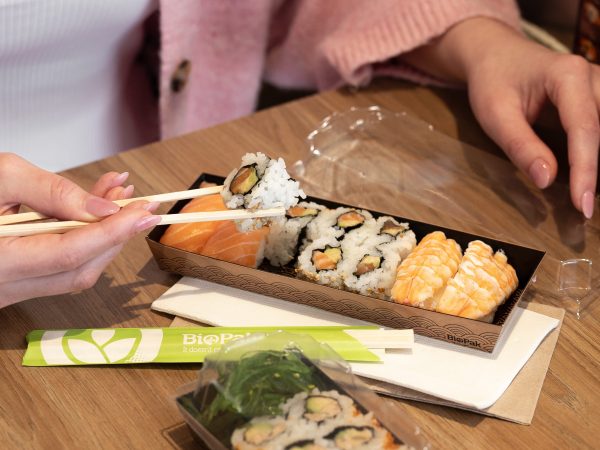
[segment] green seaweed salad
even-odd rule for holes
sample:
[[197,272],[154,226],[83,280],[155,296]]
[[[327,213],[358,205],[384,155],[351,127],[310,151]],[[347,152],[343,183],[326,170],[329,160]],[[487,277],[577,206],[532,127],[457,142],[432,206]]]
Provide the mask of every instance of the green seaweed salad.
[[308,391],[316,387],[323,389],[331,388],[331,381],[296,349],[288,349],[281,351],[263,351],[248,353],[237,361],[225,363],[218,368],[218,383],[213,383],[189,396],[178,399],[186,409],[209,431],[227,447],[229,447],[229,439],[233,430],[243,425],[254,417],[268,415],[278,415],[282,413],[281,406],[285,401],[300,392]]

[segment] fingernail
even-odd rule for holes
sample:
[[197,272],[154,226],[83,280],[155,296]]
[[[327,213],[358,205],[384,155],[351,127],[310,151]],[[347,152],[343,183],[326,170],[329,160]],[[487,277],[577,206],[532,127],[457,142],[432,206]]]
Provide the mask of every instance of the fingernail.
[[529,169],[529,174],[532,179],[538,188],[542,189],[546,188],[549,184],[550,180],[550,169],[549,164],[542,159],[536,159],[531,165]]
[[161,216],[149,215],[151,216],[146,216],[137,221],[134,225],[134,231],[137,233],[148,229],[158,224],[161,220]]
[[159,206],[160,204],[161,203],[154,201],[146,203],[141,207],[144,209],[151,212],[155,211]]
[[133,195],[134,189],[134,185],[128,185],[123,191],[121,195],[123,199],[124,198],[129,198]]
[[594,206],[594,194],[590,191],[586,191],[582,196],[581,203],[582,207],[582,211],[584,215],[587,219],[591,219],[593,214]]
[[119,206],[112,202],[108,200],[99,197],[91,196],[87,201],[86,206],[86,210],[91,214],[97,217],[103,217],[108,216],[114,214],[120,210]]
[[112,187],[115,187],[120,186],[125,182],[129,175],[129,172],[124,172],[118,175],[114,178],[112,183]]

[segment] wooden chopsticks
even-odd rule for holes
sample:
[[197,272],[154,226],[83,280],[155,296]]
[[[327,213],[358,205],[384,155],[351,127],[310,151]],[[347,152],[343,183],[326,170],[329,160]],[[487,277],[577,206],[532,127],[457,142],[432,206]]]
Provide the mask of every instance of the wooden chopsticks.
[[[133,202],[142,200],[150,202],[163,202],[176,201],[184,199],[189,199],[222,192],[222,186],[212,186],[210,187],[160,194],[120,200],[115,200],[114,203],[122,207]],[[32,221],[50,218],[39,212],[28,212],[26,213],[14,214],[10,215],[0,216],[0,225],[5,225]]]
[[[88,225],[90,222],[74,221],[57,221],[38,223],[20,223],[49,218],[39,212],[28,212],[12,215],[0,216],[0,237],[28,236],[49,233],[62,233]],[[260,210],[232,210],[161,215],[161,221],[158,225],[167,225],[181,223],[201,222],[231,220],[241,220],[281,216],[285,215],[285,208],[273,208]],[[195,198],[221,192],[223,186],[214,186],[210,187],[154,195],[113,201],[120,206],[124,206],[135,201],[164,202]]]
[[358,340],[369,349],[386,349],[390,350],[395,349],[409,349],[413,348],[414,342],[414,331],[411,329],[383,329],[371,330],[349,329],[343,331]]
[[[166,225],[180,223],[202,222],[230,220],[241,220],[281,216],[285,215],[285,208],[277,208],[258,210],[231,210],[206,212],[173,214],[167,215],[160,215],[161,219],[160,225]],[[89,222],[73,221],[57,221],[53,222],[26,224],[13,224],[0,226],[0,237],[19,236],[29,236],[38,234],[53,233],[64,233],[71,230],[91,224]]]

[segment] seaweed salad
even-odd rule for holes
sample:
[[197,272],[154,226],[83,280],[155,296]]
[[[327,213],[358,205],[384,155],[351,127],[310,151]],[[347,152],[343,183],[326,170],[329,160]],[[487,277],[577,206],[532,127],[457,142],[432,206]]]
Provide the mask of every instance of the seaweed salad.
[[293,348],[280,351],[261,351],[248,353],[237,361],[224,362],[218,366],[218,381],[198,390],[184,401],[184,405],[196,418],[199,422],[229,448],[228,439],[232,430],[256,416],[281,414],[281,405],[289,398],[300,392],[307,392],[316,387],[323,388],[328,384],[310,361],[305,358],[299,350]]

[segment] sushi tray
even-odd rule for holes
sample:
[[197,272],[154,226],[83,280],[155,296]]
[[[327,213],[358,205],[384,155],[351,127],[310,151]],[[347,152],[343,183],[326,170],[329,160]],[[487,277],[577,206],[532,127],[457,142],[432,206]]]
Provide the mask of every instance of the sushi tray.
[[349,449],[353,448],[394,450],[426,448],[426,443],[417,426],[411,421],[397,404],[385,404],[353,375],[350,370],[332,350],[307,336],[286,333],[250,336],[214,355],[208,357],[196,383],[182,387],[176,401],[178,408],[197,439],[212,450],[243,449]]
[[[387,327],[399,329],[412,329],[418,334],[487,352],[492,352],[544,255],[542,251],[514,244],[417,221],[406,217],[390,216],[378,211],[362,210],[373,221],[384,218],[390,218],[385,223],[409,224],[413,241],[419,242],[427,235],[442,235],[464,248],[474,241],[482,241],[505,260],[508,260],[515,275],[514,287],[506,298],[485,321],[472,319],[392,301],[374,287],[372,295],[359,284],[351,289],[336,284],[337,280],[333,278],[326,283],[312,278],[310,271],[304,271],[295,261],[285,264],[273,265],[269,262],[276,259],[277,255],[266,258],[256,267],[251,267],[164,244],[160,242],[168,226],[157,226],[147,237],[147,242],[160,268],[169,272],[198,278],[280,299],[284,301],[298,303],[333,312]],[[356,210],[354,206],[308,196],[304,202],[331,209],[342,208]],[[189,189],[208,184],[223,184],[224,177],[202,173]],[[173,206],[169,214],[179,213],[184,207],[187,201],[180,201]]]

